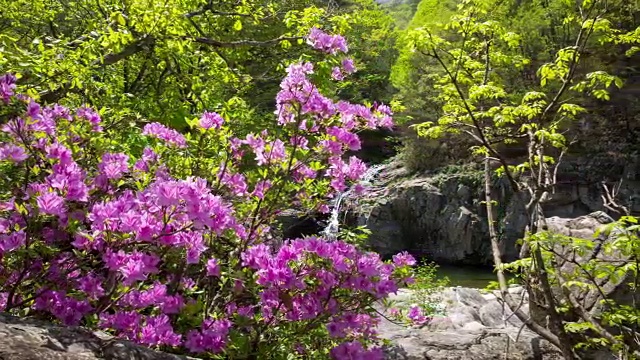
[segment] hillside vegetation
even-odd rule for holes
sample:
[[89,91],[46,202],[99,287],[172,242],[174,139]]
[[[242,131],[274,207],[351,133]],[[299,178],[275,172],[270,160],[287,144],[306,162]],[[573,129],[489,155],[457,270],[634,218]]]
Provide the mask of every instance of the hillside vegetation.
[[[378,161],[397,150],[388,136],[402,134],[404,167],[415,173],[473,169],[473,184],[482,186],[483,206],[502,300],[524,324],[571,360],[597,349],[622,359],[640,358],[640,316],[635,295],[628,301],[602,296],[597,314],[585,308],[575,295],[578,288],[603,293],[600,278],[615,279],[633,294],[637,293],[640,246],[635,208],[619,201],[616,170],[639,152],[638,69],[640,62],[640,2],[625,0],[165,0],[0,0],[0,312],[104,332],[157,350],[207,359],[385,359],[384,345],[375,332],[390,295],[415,282],[414,275],[433,278],[433,270],[416,270],[416,259],[405,250],[386,259],[369,249],[367,229],[343,228],[335,237],[322,234],[283,240],[283,216],[328,216],[345,193],[366,194],[362,179],[371,173],[365,159]],[[544,208],[575,159],[591,164],[575,177],[600,184],[604,206],[619,219],[609,227],[600,242],[549,233]],[[518,261],[505,265],[495,218],[494,180],[504,181],[510,192],[525,199],[519,206],[527,221]],[[526,314],[508,292],[505,271],[512,271],[525,286],[537,314]],[[425,325],[430,309],[415,305],[395,319],[414,325]],[[569,272],[559,247],[582,257]],[[431,292],[423,278],[417,286]]]

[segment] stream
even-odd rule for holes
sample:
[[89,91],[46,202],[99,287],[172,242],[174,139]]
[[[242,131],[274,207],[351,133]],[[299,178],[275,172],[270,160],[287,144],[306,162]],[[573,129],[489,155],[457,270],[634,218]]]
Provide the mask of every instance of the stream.
[[439,265],[437,271],[439,276],[448,278],[450,282],[449,286],[453,287],[457,286],[473,288],[485,288],[491,281],[497,281],[496,276],[491,267],[468,266],[460,265]]
[[[334,201],[333,206],[328,223],[324,230],[322,231],[322,235],[329,240],[335,240],[339,234],[340,218],[342,211],[341,204],[342,206],[343,201],[352,195],[352,188],[351,188],[337,195]],[[369,167],[359,182],[360,185],[366,185],[370,184],[378,173],[383,169],[384,165],[382,164],[378,164]]]

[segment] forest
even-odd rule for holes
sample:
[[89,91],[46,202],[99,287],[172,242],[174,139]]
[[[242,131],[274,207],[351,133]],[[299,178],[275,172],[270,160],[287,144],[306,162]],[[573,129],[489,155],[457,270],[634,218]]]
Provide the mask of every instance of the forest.
[[[640,308],[637,304],[640,252],[640,1],[631,0],[0,0],[0,315],[97,330],[160,352],[210,359],[395,359],[376,329],[385,318],[412,329],[429,323],[435,309],[426,303],[397,310],[388,298],[403,288],[430,293],[442,284],[421,261],[425,254],[397,245],[393,254],[381,253],[368,239],[372,231],[346,220],[332,237],[321,231],[289,237],[282,218],[293,210],[301,217],[327,220],[339,207],[345,192],[368,198],[366,179],[377,167],[396,162],[411,176],[459,176],[472,179],[487,236],[483,240],[496,276],[495,291],[504,310],[567,359],[640,359]],[[578,182],[592,184],[598,192],[598,209],[613,220],[589,238],[553,232],[548,220],[562,186]],[[505,239],[506,212],[521,214],[523,227],[513,245]],[[526,311],[509,289],[515,280],[525,289],[530,303]],[[505,206],[505,195],[523,201]],[[508,350],[494,359],[510,358]],[[612,282],[623,296],[608,288]]]

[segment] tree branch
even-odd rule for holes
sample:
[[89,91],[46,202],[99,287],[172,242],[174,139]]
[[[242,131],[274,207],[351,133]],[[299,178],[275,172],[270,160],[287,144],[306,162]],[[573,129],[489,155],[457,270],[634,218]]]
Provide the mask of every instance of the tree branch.
[[98,65],[108,66],[116,63],[131,56],[144,50],[155,43],[156,39],[152,35],[147,35],[142,38],[128,45],[121,51],[117,53],[112,53],[105,56],[101,59],[96,60],[91,64],[95,66]]
[[198,10],[185,14],[184,16],[189,19],[196,16],[202,15],[208,12],[214,15],[223,16],[237,16],[248,17],[251,15],[237,12],[229,12],[214,10],[213,7],[213,1],[209,0],[207,4]]
[[[432,57],[436,59],[445,71],[455,88],[457,93],[464,105],[466,111],[470,117],[478,133],[478,137],[480,138],[481,145],[485,146],[491,155],[498,159],[501,164],[505,169],[505,173],[513,190],[517,192],[519,188],[518,184],[515,180],[509,169],[505,159],[493,147],[487,139],[482,129],[482,126],[471,109],[465,96],[456,79],[442,59],[438,54],[435,48],[433,48],[433,54],[427,54],[421,51],[420,51],[423,55]],[[428,36],[431,36],[430,32]]]
[[[552,100],[547,106],[540,117],[540,119],[544,120],[546,116],[550,111],[558,102],[561,97],[567,89],[575,73],[578,63],[578,58],[579,54],[583,53],[585,49],[587,41],[593,31],[596,21],[600,16],[595,16],[585,36],[585,28],[581,26],[581,28],[579,32],[574,46],[575,50],[573,54],[569,71],[566,78],[564,79],[561,87]],[[589,17],[593,9],[593,7],[587,12],[587,18]]]
[[208,12],[214,15],[223,16],[235,16],[248,17],[251,15],[242,13],[235,12],[231,12],[217,11],[206,8],[205,8],[189,13],[185,14],[185,17],[190,18],[197,16],[202,15]]
[[246,46],[268,46],[279,43],[283,41],[294,41],[304,38],[299,36],[293,37],[289,37],[283,36],[273,39],[265,40],[261,41],[255,40],[245,40],[231,41],[227,42],[213,39],[205,37],[186,37],[186,39],[190,39],[198,43],[205,44],[211,46],[225,48],[230,48]]

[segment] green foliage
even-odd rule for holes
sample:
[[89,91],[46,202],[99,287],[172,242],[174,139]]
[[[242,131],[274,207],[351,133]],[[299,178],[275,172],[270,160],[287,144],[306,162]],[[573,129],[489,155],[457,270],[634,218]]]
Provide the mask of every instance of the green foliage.
[[[576,118],[589,107],[591,99],[607,101],[611,96],[612,86],[620,88],[624,82],[620,75],[629,73],[638,67],[631,61],[624,60],[625,54],[632,55],[638,39],[637,24],[631,14],[638,14],[638,2],[610,1],[604,7],[602,1],[575,3],[560,0],[544,1],[440,1],[422,0],[410,25],[399,43],[400,56],[394,67],[391,79],[399,91],[396,97],[407,105],[407,111],[397,119],[419,124],[417,130],[423,134],[440,138],[445,134],[449,135],[445,141],[450,142],[461,134],[466,136],[458,124],[468,128],[471,119],[465,116],[468,110],[452,100],[461,97],[456,88],[441,82],[448,76],[441,65],[428,50],[431,45],[443,52],[439,56],[452,71],[471,110],[485,117],[476,120],[488,122],[484,126],[505,128],[519,126],[523,118],[534,123],[544,112],[547,106],[552,105],[544,117],[560,116],[556,120],[558,127],[553,133],[565,131],[569,125],[567,120]],[[534,102],[523,101],[528,93],[543,92],[547,97]],[[492,135],[498,141],[511,141],[498,130],[494,130]],[[573,56],[579,48],[587,49],[588,56]],[[562,84],[568,75],[575,79],[564,90]],[[486,64],[490,69],[485,82]],[[562,96],[554,101],[554,95],[559,92]],[[413,148],[415,142],[410,137],[408,141]],[[489,59],[485,49],[489,43]],[[582,37],[575,42],[582,29]]]
[[[555,185],[558,160],[567,149],[569,142],[565,136],[572,124],[586,113],[589,102],[609,100],[613,92],[624,85],[624,80],[598,59],[615,44],[629,45],[640,40],[632,34],[621,19],[622,2],[586,1],[576,3],[557,1],[548,2],[538,14],[545,14],[551,8],[556,12],[547,18],[549,35],[533,45],[552,49],[549,55],[533,56],[526,47],[528,39],[517,32],[529,19],[506,20],[515,12],[536,11],[532,8],[518,9],[519,1],[463,0],[458,3],[456,13],[443,23],[433,22],[407,30],[401,54],[405,67],[396,80],[401,83],[416,75],[433,88],[418,95],[409,88],[408,98],[423,96],[428,99],[417,105],[437,105],[437,111],[422,115],[425,119],[412,126],[420,136],[430,139],[447,139],[461,136],[472,142],[471,155],[485,160],[485,186],[491,187],[489,175],[493,163],[499,165],[496,174],[507,178],[513,192],[525,191],[531,199],[523,208],[529,217],[529,228],[532,233],[525,248],[532,256],[506,267],[502,265],[490,191],[485,195],[492,244],[502,292],[507,291],[502,271],[507,268],[524,270],[526,274],[524,280],[546,294],[546,315],[550,319],[548,325],[538,324],[537,330],[547,325],[554,334],[547,336],[568,358],[572,358],[572,339],[569,333],[590,329],[600,334],[600,345],[605,341],[620,348],[625,343],[593,322],[583,311],[580,315],[585,324],[578,323],[565,328],[559,314],[568,312],[567,302],[557,301],[550,294],[554,279],[549,280],[554,264],[547,264],[540,260],[543,251],[537,232],[542,206]],[[525,148],[526,155],[513,162],[506,151],[513,143]],[[557,38],[558,20],[563,30],[562,42]],[[615,48],[617,57],[625,53],[625,49]],[[621,276],[610,273],[606,276]]]
[[367,243],[368,238],[371,234],[371,231],[365,226],[360,226],[352,228],[345,226],[340,229],[338,236],[339,239],[347,243],[355,245],[359,248],[367,248]]
[[458,184],[463,184],[475,189],[479,188],[483,182],[483,171],[477,167],[475,163],[467,163],[469,164],[455,165],[447,165],[437,170],[431,180],[439,187],[448,182],[453,181]]
[[350,6],[344,6],[341,14],[334,17],[333,23],[336,31],[351,39],[357,40],[350,43],[350,51],[357,60],[356,64],[358,71],[349,81],[342,83],[337,90],[337,95],[343,98],[347,98],[363,102],[382,101],[390,103],[393,90],[388,81],[392,65],[398,55],[395,46],[397,34],[395,30],[393,18],[387,14],[372,0],[350,0]]
[[410,301],[413,304],[417,304],[423,311],[426,316],[430,316],[442,313],[442,305],[438,293],[442,291],[445,287],[449,286],[450,282],[448,278],[438,276],[438,265],[434,263],[424,262],[424,261],[414,268],[414,276],[415,282],[408,287],[412,291]]
[[[509,275],[511,275],[508,280],[508,285],[520,285],[522,284],[520,278],[517,273],[510,273],[505,270],[509,270],[502,267],[503,270]],[[496,281],[492,281],[483,288],[483,291],[493,291],[500,290],[500,286],[498,282]]]
[[436,62],[426,61],[411,50],[408,32],[416,28],[445,21],[455,12],[455,0],[440,1],[436,0],[423,0],[418,4],[416,12],[411,21],[407,26],[407,30],[400,35],[398,42],[399,54],[391,72],[390,81],[398,90],[397,98],[408,106],[404,119],[400,117],[395,118],[398,123],[409,122],[414,118],[421,120],[434,117],[437,113],[436,108],[439,104],[436,100],[436,96],[433,87],[433,75],[438,74]]
[[[307,11],[294,21],[289,19],[288,27],[273,27],[273,20],[262,23],[267,19],[286,20],[276,14],[288,9],[285,4],[272,3],[266,7],[250,1],[216,4],[190,0],[144,2],[140,1],[77,1],[64,6],[49,6],[46,1],[15,1],[4,12],[3,46],[5,50],[3,72],[12,71],[22,75],[21,84],[40,93],[45,101],[65,99],[67,103],[98,103],[139,113],[150,119],[159,118],[179,126],[186,114],[222,107],[236,92],[244,93],[250,84],[252,68],[248,61],[256,55],[256,50],[244,43],[245,39],[258,42],[300,35],[321,17],[321,11]],[[283,40],[273,42],[275,47],[291,46]],[[275,71],[278,64],[273,62],[269,64]],[[292,17],[294,10],[285,16]]]
[[[640,327],[640,311],[636,298],[639,291],[640,279],[638,271],[640,262],[640,226],[637,218],[625,216],[618,221],[601,227],[592,239],[575,238],[551,232],[540,232],[526,237],[525,242],[533,249],[540,249],[552,284],[562,299],[560,311],[568,315],[564,325],[567,331],[577,337],[576,347],[580,349],[589,349],[608,348],[623,359],[637,359],[640,342],[637,337],[637,332]],[[532,268],[534,261],[530,258],[524,258],[509,264],[505,264],[505,269],[525,273]],[[630,298],[614,298],[609,296],[610,286],[605,283],[623,287]],[[585,308],[582,299],[585,293],[598,297],[601,301],[593,309]]]
[[434,263],[430,263],[423,261],[412,269],[412,274],[414,282],[409,285],[409,296],[405,299],[401,298],[397,300],[384,299],[383,303],[393,319],[402,323],[421,326],[430,321],[434,316],[443,315],[444,307],[440,294],[450,283],[448,278],[439,277],[437,271],[438,266]]
[[399,29],[404,29],[408,26],[414,15],[421,0],[392,0],[388,2],[381,5],[393,18],[396,25]]
[[[610,27],[610,22],[604,20],[605,9],[599,1],[582,10],[587,14],[578,24],[577,45],[559,49],[552,61],[542,64],[537,72],[539,83],[524,91],[512,81],[528,69],[531,60],[521,54],[521,36],[505,27],[497,16],[503,12],[495,9],[494,1],[465,1],[458,6],[458,11],[446,24],[432,23],[406,31],[406,54],[417,54],[416,59],[425,59],[424,65],[428,70],[435,62],[440,71],[429,76],[435,95],[432,103],[441,105],[436,121],[426,121],[413,125],[420,136],[437,139],[446,136],[465,136],[476,143],[471,152],[476,156],[492,156],[500,158],[502,174],[521,175],[537,166],[547,168],[555,162],[546,147],[562,149],[567,145],[563,133],[568,121],[576,120],[587,109],[571,100],[585,96],[591,96],[599,100],[608,100],[610,87],[623,85],[622,79],[603,70],[598,70],[585,73],[579,78],[578,69],[583,54],[594,45],[592,40],[613,41],[612,35],[620,31]],[[497,144],[509,144],[526,137],[532,145],[528,160],[517,166],[506,167],[506,163],[495,151]],[[572,23],[572,18],[567,16],[567,24]]]
[[[245,116],[236,123],[248,132],[266,127],[283,68],[303,56],[310,60],[316,57],[305,47],[300,46],[311,27],[316,26],[357,39],[367,38],[352,49],[360,73],[356,79],[340,85],[345,98],[351,98],[359,90],[359,99],[384,99],[384,82],[394,56],[392,22],[371,0],[353,1],[349,7],[330,8],[325,1],[305,0],[269,1],[245,0],[235,2],[194,0],[115,0],[59,2],[44,0],[3,2],[0,25],[0,72],[18,73],[21,90],[38,96],[43,103],[60,102],[69,106],[99,104],[145,120],[162,122],[177,127],[185,127],[184,117],[207,110],[239,109]],[[245,101],[243,110],[238,101]]]
[[417,173],[436,170],[446,165],[459,162],[463,159],[468,158],[468,145],[453,136],[449,136],[446,141],[439,139],[426,139],[417,136],[414,131],[410,130],[405,135],[402,142],[403,143],[400,152],[404,166],[411,171]]

